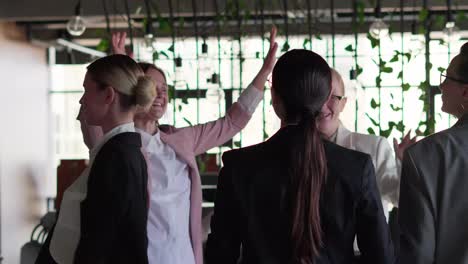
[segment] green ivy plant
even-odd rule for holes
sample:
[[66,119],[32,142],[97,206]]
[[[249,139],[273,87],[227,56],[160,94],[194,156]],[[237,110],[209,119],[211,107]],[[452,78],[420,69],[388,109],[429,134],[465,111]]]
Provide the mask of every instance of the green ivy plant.
[[[374,60],[374,62],[378,68],[378,74],[375,79],[377,89],[382,89],[382,75],[393,73],[394,69],[390,64],[398,62],[404,57],[410,62],[412,56],[410,52],[404,53],[403,51],[395,50],[394,55],[389,61],[384,60],[379,54],[378,62]],[[387,124],[388,128],[383,130],[383,125],[380,120],[372,117],[366,112],[366,117],[369,119],[373,126],[378,128],[378,135],[385,137],[389,137],[393,130],[394,129],[403,132],[405,128],[402,120],[397,122],[393,121],[389,121]],[[359,27],[364,26],[365,17],[364,8],[365,10],[365,5],[364,1],[357,1],[357,25],[353,26],[353,31],[356,33]],[[370,42],[372,49],[380,49],[380,40],[373,38],[368,32],[367,38]],[[371,98],[370,105],[372,109],[379,111],[382,106],[380,100],[378,103],[375,98]],[[360,65],[356,63],[355,75],[355,79],[363,73],[363,69]],[[393,102],[389,105],[394,112],[403,111],[402,106],[396,106]],[[356,48],[351,44],[344,48],[347,51],[353,53],[357,52]],[[402,86],[403,91],[408,91],[411,86],[407,83],[403,83]],[[367,130],[369,134],[377,134],[373,127],[369,127]],[[399,79],[403,80],[403,70],[398,75]],[[393,31],[390,28],[390,36]],[[393,94],[391,94],[392,100],[393,98]]]

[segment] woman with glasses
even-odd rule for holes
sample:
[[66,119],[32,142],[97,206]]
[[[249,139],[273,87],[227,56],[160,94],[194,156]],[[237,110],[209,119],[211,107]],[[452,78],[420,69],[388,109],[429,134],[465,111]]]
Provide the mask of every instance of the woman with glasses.
[[275,112],[281,120],[282,128],[266,142],[246,148],[227,152],[223,156],[224,166],[220,173],[214,213],[207,245],[207,263],[212,264],[251,264],[280,264],[289,263],[299,264],[352,263],[354,258],[353,243],[356,234],[362,256],[361,263],[395,263],[394,251],[376,183],[372,161],[369,155],[341,147],[323,139],[317,127],[319,116],[328,100],[335,100],[331,95],[331,70],[325,60],[314,52],[306,50],[292,50],[280,57],[273,70],[272,81],[272,101]]
[[446,72],[441,74],[442,110],[458,118],[458,122],[452,127],[428,137],[408,148],[404,155],[400,191],[400,217],[399,221],[402,234],[400,242],[401,250],[401,263],[468,263],[468,232],[465,227],[468,220],[468,79],[468,42],[462,46],[460,53],[450,63]]
[[324,110],[319,118],[318,126],[319,130],[324,137],[334,143],[347,148],[369,154],[371,157],[375,168],[377,184],[381,195],[384,212],[388,220],[389,203],[396,205],[398,204],[399,186],[399,172],[393,151],[389,143],[386,138],[374,135],[368,135],[350,131],[341,123],[340,116],[347,103],[346,90],[342,77],[335,69],[332,69],[331,99],[324,105]]

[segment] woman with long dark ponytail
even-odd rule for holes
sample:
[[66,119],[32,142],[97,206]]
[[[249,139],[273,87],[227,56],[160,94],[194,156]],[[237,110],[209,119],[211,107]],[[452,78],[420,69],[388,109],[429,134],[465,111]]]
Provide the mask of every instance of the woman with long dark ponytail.
[[261,144],[225,153],[223,157],[224,165],[219,177],[215,209],[207,245],[206,259],[208,263],[303,264],[352,263],[354,258],[353,243],[356,234],[361,252],[361,263],[376,263],[383,264],[395,262],[394,252],[376,184],[372,162],[368,155],[343,148],[321,138],[316,124],[323,106],[329,101],[331,88],[331,70],[325,60],[315,53],[307,50],[292,50],[283,55],[274,66],[272,81],[272,94],[273,108],[282,122],[282,128],[267,141]]

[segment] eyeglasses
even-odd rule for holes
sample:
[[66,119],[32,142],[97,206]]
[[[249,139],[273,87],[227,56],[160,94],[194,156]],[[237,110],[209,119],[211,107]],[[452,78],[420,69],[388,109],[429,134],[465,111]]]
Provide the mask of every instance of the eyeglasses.
[[332,94],[331,97],[332,98],[336,101],[340,101],[346,98],[346,96],[341,96]]
[[447,79],[452,81],[464,84],[468,84],[468,81],[466,81],[452,77],[448,76],[445,73],[441,73],[440,76],[440,84],[444,83]]

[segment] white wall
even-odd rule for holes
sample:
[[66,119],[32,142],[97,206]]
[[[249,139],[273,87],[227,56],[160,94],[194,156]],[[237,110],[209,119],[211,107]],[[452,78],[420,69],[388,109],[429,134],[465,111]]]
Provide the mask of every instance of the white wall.
[[19,263],[20,247],[28,241],[33,227],[37,224],[45,209],[45,197],[50,191],[46,187],[51,178],[49,138],[49,122],[48,97],[49,75],[45,48],[35,47],[26,41],[24,32],[13,23],[0,22],[0,157],[1,225],[1,248],[4,259],[3,263],[10,264]]

